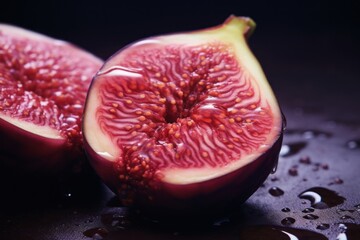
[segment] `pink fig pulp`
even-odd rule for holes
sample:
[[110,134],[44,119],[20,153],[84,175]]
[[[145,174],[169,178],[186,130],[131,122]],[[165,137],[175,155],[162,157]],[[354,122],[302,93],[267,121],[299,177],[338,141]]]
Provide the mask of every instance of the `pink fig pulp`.
[[25,171],[36,171],[44,173],[60,171],[69,166],[84,160],[81,124],[84,104],[88,88],[92,78],[104,62],[94,56],[68,43],[58,40],[14,26],[0,24],[0,159],[1,163],[12,168]]

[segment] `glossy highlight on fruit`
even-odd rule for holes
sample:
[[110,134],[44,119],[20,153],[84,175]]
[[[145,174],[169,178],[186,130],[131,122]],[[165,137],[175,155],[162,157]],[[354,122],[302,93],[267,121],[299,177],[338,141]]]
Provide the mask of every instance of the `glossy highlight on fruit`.
[[276,164],[282,140],[283,118],[275,97],[259,64],[247,46],[246,40],[256,24],[249,18],[231,16],[221,25],[203,30],[152,37],[131,44],[108,59],[94,78],[88,94],[85,110],[83,126],[85,145],[91,164],[104,181],[119,197],[123,204],[158,211],[196,212],[206,208],[221,209],[234,204],[239,204],[248,198],[266,178]]
[[82,147],[83,143],[81,125],[83,109],[88,88],[92,78],[99,69],[103,63],[100,59],[66,42],[58,40],[14,26],[4,24],[0,24],[0,162],[8,167],[26,171],[51,172],[58,172],[79,159],[85,160]]

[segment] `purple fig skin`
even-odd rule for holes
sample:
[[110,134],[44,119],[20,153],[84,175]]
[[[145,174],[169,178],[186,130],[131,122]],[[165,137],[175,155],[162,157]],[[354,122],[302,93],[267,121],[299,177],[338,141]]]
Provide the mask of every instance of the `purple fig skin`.
[[49,174],[64,168],[66,166],[73,160],[80,155],[80,153],[76,153],[66,146],[66,139],[52,139],[40,136],[24,130],[13,125],[4,120],[0,119],[0,137],[1,153],[0,161],[10,168],[26,172],[45,172]]
[[[138,195],[134,200],[133,205],[140,209],[145,213],[155,217],[159,217],[178,216],[183,217],[191,215],[194,216],[214,215],[221,214],[239,206],[247,200],[260,186],[277,165],[280,150],[282,145],[283,133],[281,133],[279,137],[270,149],[251,163],[220,177],[198,183],[179,185],[166,183],[162,182],[159,189],[154,190],[150,193],[151,197],[143,195]],[[103,181],[115,194],[121,184],[114,169],[114,165],[97,154],[89,145],[85,138],[85,149],[92,166]]]

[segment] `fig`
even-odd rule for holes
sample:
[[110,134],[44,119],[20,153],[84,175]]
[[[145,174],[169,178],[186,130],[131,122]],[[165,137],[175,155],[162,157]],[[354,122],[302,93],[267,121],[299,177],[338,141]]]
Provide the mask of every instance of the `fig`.
[[61,171],[71,165],[76,165],[86,159],[83,149],[83,142],[81,124],[84,105],[88,88],[92,78],[102,65],[103,61],[89,53],[69,43],[59,40],[15,26],[0,23],[0,161],[2,165],[26,172],[52,173]]
[[95,76],[89,89],[84,112],[83,128],[85,147],[90,163],[101,178],[118,196],[124,206],[133,206],[144,211],[152,211],[160,213],[199,213],[207,209],[225,209],[229,206],[242,203],[258,188],[270,173],[277,161],[282,140],[283,118],[279,105],[260,66],[247,45],[247,38],[256,26],[251,18],[230,16],[223,24],[202,30],[151,37],[126,46],[108,59]]

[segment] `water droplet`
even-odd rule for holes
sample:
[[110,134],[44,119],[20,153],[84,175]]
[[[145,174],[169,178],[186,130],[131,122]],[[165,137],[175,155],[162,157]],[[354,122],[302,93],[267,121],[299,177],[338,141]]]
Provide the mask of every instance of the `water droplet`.
[[316,229],[323,230],[329,229],[330,225],[325,223],[323,223],[319,224],[316,228]]
[[341,223],[341,225],[340,223],[338,227],[341,233],[345,233],[347,228],[346,225]]
[[294,143],[290,143],[285,145],[284,144],[282,148],[284,148],[283,153],[284,154],[280,154],[280,156],[285,157],[291,156],[296,154],[306,147],[307,146],[307,142],[298,142]]
[[273,182],[278,181],[280,179],[278,177],[274,176],[273,176],[269,179]]
[[337,240],[355,240],[360,239],[360,225],[351,223],[347,223],[345,224],[339,224],[340,233],[337,237]]
[[301,212],[306,213],[311,213],[315,211],[313,208],[306,208]]
[[319,218],[319,216],[312,214],[307,214],[304,216],[302,217],[308,220],[315,220]]
[[284,193],[285,192],[281,189],[277,187],[273,187],[269,189],[269,193],[273,196],[277,197],[283,195]]
[[351,220],[356,220],[354,218],[348,215],[343,215],[345,216],[341,216],[340,219],[342,220],[346,220],[350,219]]
[[279,159],[277,158],[275,162],[274,163],[273,168],[271,172],[271,174],[272,174],[276,173],[278,166]]
[[351,149],[352,150],[359,149],[360,147],[360,139],[355,139],[357,140],[351,140],[346,143],[347,148]]
[[102,239],[108,235],[108,231],[106,229],[99,227],[95,228],[92,228],[85,231],[83,233],[84,236],[95,239]]
[[290,147],[288,145],[284,144],[283,144],[280,151],[280,156],[285,156],[290,153]]
[[291,211],[290,208],[284,208],[280,210],[283,212],[290,212]]
[[282,227],[278,226],[264,225],[258,226],[252,226],[241,229],[239,239],[254,240],[264,239],[269,240],[290,240],[288,239],[295,240],[314,239],[321,240],[327,240],[328,238],[323,235],[319,233],[308,230],[301,229],[297,229],[284,226]]
[[299,194],[299,198],[306,199],[310,201],[313,208],[320,209],[330,208],[341,204],[346,200],[345,198],[339,195],[335,192],[326,188],[320,187],[313,187]]
[[345,209],[339,208],[341,209],[337,209],[336,212],[339,213],[346,212],[353,213],[357,210],[351,209]]
[[71,116],[72,117],[68,117],[64,120],[69,124],[74,124],[78,121],[77,120],[76,118]]
[[287,217],[283,219],[282,218],[281,223],[282,225],[286,225],[286,226],[294,224],[296,220],[294,218],[290,217]]

